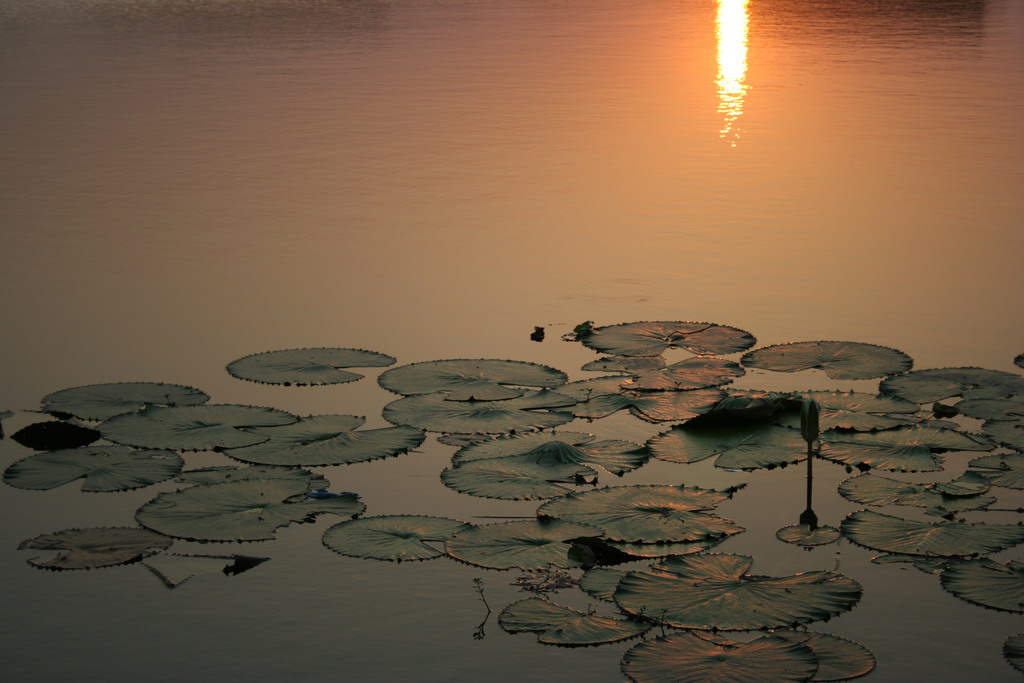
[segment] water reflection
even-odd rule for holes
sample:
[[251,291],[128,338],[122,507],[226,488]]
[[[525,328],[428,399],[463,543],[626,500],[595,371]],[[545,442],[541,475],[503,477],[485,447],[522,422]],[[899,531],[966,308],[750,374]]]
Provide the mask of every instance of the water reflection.
[[717,54],[718,72],[716,82],[718,89],[718,112],[724,116],[720,136],[735,147],[740,135],[735,123],[743,111],[745,91],[749,88],[744,82],[747,68],[748,0],[718,0],[716,22]]

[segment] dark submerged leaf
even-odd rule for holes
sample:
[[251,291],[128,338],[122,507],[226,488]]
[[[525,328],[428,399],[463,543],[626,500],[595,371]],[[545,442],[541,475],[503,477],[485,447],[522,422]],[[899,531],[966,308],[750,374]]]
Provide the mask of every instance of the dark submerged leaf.
[[228,373],[239,379],[268,384],[297,385],[321,385],[351,382],[360,379],[364,376],[347,371],[343,368],[360,367],[380,367],[392,365],[396,359],[384,354],[360,349],[342,348],[299,348],[258,353],[240,358],[226,365]]
[[78,425],[58,420],[52,420],[28,425],[15,432],[11,437],[16,442],[25,447],[39,451],[50,451],[76,448],[86,446],[100,439],[102,435],[98,431]]

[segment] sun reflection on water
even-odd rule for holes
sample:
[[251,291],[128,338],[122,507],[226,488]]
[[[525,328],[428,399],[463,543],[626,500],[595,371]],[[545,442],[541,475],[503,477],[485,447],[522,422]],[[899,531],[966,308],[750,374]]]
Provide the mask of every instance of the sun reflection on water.
[[743,111],[744,97],[748,87],[744,82],[747,68],[748,0],[718,0],[716,24],[718,74],[716,80],[718,91],[718,111],[724,117],[719,136],[728,141],[731,146],[736,146],[740,134],[735,123]]

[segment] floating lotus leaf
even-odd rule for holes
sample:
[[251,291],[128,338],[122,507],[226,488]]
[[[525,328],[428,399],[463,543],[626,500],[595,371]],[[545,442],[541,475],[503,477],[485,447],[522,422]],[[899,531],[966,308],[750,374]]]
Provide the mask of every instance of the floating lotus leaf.
[[993,445],[984,442],[982,437],[972,437],[953,430],[915,425],[877,432],[863,433],[849,433],[832,431],[822,435],[822,442],[819,453],[824,458],[844,465],[875,468],[893,471],[935,471],[941,469],[942,458],[935,456],[933,451],[982,451],[991,449]]
[[623,379],[621,375],[611,375],[570,382],[558,387],[558,393],[566,395],[582,403],[596,397],[606,395],[615,395],[621,393],[621,386]]
[[[1002,650],[1005,658],[1015,668],[1024,672],[1024,633],[1019,633],[1009,637],[1004,641]],[[1022,362],[1017,362],[1023,357],[1019,355],[1015,361],[1020,366]]]
[[165,552],[145,559],[142,563],[169,589],[175,589],[196,576],[212,574],[231,576],[245,572],[269,560],[270,558],[239,555],[196,555]]
[[268,437],[266,441],[255,445],[231,450],[229,455],[233,458],[246,462],[294,466],[326,466],[363,462],[397,455],[419,446],[426,439],[423,431],[405,426],[365,430],[357,430],[365,422],[365,418],[349,415],[321,415],[302,418],[292,424],[246,430],[251,434]]
[[831,526],[825,525],[813,527],[806,524],[798,524],[782,527],[776,533],[776,537],[784,542],[805,547],[810,547],[829,544],[838,541],[841,537],[839,530]]
[[771,636],[809,647],[818,659],[818,670],[809,681],[831,681],[846,680],[868,674],[875,668],[876,660],[870,651],[858,643],[832,635],[807,631],[777,630],[772,632]]
[[360,367],[383,367],[392,365],[396,359],[384,354],[360,349],[340,348],[300,348],[259,353],[240,358],[226,365],[228,373],[239,379],[268,384],[294,385],[324,385],[350,382],[361,379],[363,375],[347,371],[343,368]]
[[619,582],[628,572],[623,570],[595,567],[586,571],[579,580],[579,587],[585,592],[594,597],[608,601],[613,601],[613,596]]
[[687,390],[705,388],[727,384],[746,373],[737,362],[719,358],[703,357],[689,358],[668,366],[662,357],[633,357],[619,356],[600,359],[584,365],[582,369],[611,372],[621,372],[631,375],[632,379],[625,380],[620,387],[629,390]]
[[961,414],[973,418],[985,420],[1006,420],[1019,421],[1024,420],[1024,401],[1017,397],[1012,399],[994,398],[978,398],[961,400],[955,406]]
[[[819,408],[819,426],[821,431],[836,429],[867,431],[888,429],[913,423],[913,414],[919,410],[919,406],[915,403],[896,397],[855,392],[803,391],[801,397],[817,400]],[[799,427],[799,411],[794,410],[781,413],[779,423],[789,427]]]
[[182,459],[175,452],[164,450],[138,450],[122,446],[99,447],[70,449],[34,455],[16,462],[9,466],[3,474],[4,482],[17,488],[44,490],[55,488],[83,478],[82,491],[104,492],[125,490],[142,487],[174,477],[179,473],[183,465]]
[[818,659],[808,646],[767,635],[746,643],[706,637],[690,632],[680,632],[639,643],[626,652],[621,663],[622,671],[635,683],[673,682],[686,683],[781,683],[811,680],[818,666]]
[[42,399],[42,410],[53,413],[69,414],[82,419],[105,420],[120,414],[137,411],[150,405],[169,406],[190,406],[204,403],[210,398],[206,393],[192,387],[174,384],[147,382],[123,382],[81,386],[65,389],[49,394]]
[[322,476],[311,471],[292,467],[265,465],[254,465],[245,467],[219,466],[185,471],[177,477],[177,481],[188,484],[205,485],[219,484],[256,479],[283,479],[294,481],[304,482],[308,491],[328,487],[331,483]]
[[1016,489],[1024,489],[1024,454],[1014,453],[1016,454],[995,454],[976,458],[971,460],[969,466],[980,470],[978,473],[985,477],[992,485]]
[[540,643],[572,647],[617,642],[635,637],[648,630],[652,625],[635,620],[617,619],[579,611],[569,607],[561,606],[539,597],[531,597],[510,604],[499,614],[499,623],[504,630],[512,633],[535,632]]
[[1000,444],[1020,451],[1024,451],[1024,421],[989,420],[983,424],[983,430]]
[[298,418],[283,411],[272,408],[227,404],[168,407],[150,406],[138,412],[116,416],[102,423],[99,428],[104,438],[121,444],[147,448],[163,448],[175,450],[205,450],[219,448],[234,448],[248,446],[266,441],[269,437],[251,432],[246,428],[282,425],[295,422]]
[[712,409],[716,403],[727,395],[724,391],[717,389],[698,389],[683,391],[661,391],[629,392],[596,396],[585,402],[577,404],[573,409],[574,416],[589,419],[600,419],[623,409],[628,409],[634,416],[649,422],[685,421],[698,416]]
[[383,417],[394,424],[411,426],[429,431],[441,432],[501,434],[513,431],[518,432],[555,427],[571,421],[574,417],[571,412],[555,410],[573,405],[575,401],[568,397],[551,391],[527,392],[519,398],[496,401],[452,401],[445,398],[444,394],[429,394],[409,396],[392,402],[384,407]]
[[741,352],[752,347],[757,340],[749,333],[736,328],[710,323],[674,321],[626,323],[594,328],[578,338],[584,345],[599,352],[620,356],[656,356],[669,349],[683,348],[697,355],[724,355]]
[[720,537],[738,533],[745,530],[730,520],[720,517],[712,512],[716,505],[732,496],[732,490],[723,491],[684,486],[635,485],[597,489],[581,493],[571,493],[540,506],[537,515],[590,525],[599,528],[607,538],[613,541],[644,543],[692,541]]
[[745,573],[753,563],[752,558],[742,555],[714,553],[699,554],[667,558],[647,572],[631,572],[621,579],[614,595],[616,602],[628,612],[661,620],[673,627],[712,630],[746,630],[787,626],[829,618],[852,608],[860,598],[862,592],[859,584],[842,574],[828,571],[811,571],[784,577],[753,576]]
[[968,472],[952,482],[929,484],[917,484],[866,473],[847,479],[838,488],[840,494],[852,501],[871,506],[898,505],[923,507],[936,510],[941,514],[986,508],[997,500],[993,497],[979,495],[989,489],[989,482],[979,474]]
[[794,403],[798,405],[800,401],[791,399],[789,395],[761,391],[732,389],[727,396],[723,398],[708,411],[693,421],[702,424],[741,424],[753,421],[763,421],[772,417],[786,409],[788,403]]
[[861,510],[850,514],[843,521],[840,528],[844,536],[855,543],[875,550],[912,555],[941,556],[964,556],[989,553],[1011,547],[1024,541],[1024,525],[971,524],[949,521],[931,523],[905,519],[866,510]]
[[456,534],[446,542],[446,552],[454,558],[473,565],[495,569],[543,569],[551,566],[566,567],[577,566],[578,563],[569,559],[568,552],[570,547],[565,541],[582,536],[596,536],[601,532],[593,527],[557,520],[524,520],[504,523],[476,526]]
[[620,551],[635,558],[658,558],[673,555],[683,555],[701,552],[712,548],[723,541],[727,537],[714,537],[691,541],[669,542],[639,543],[620,541],[605,541],[606,545],[611,549]]
[[1024,563],[1010,561],[1004,564],[986,558],[952,561],[939,578],[943,588],[965,601],[999,610],[1018,612],[1024,612]]
[[528,454],[470,461],[442,471],[440,476],[443,483],[454,490],[476,496],[512,500],[525,500],[553,498],[571,492],[571,488],[565,484],[580,484],[597,479],[597,473],[589,467],[577,464],[540,464]]
[[798,431],[773,425],[752,422],[735,425],[687,425],[677,426],[650,439],[646,444],[652,455],[658,459],[681,463],[695,463],[711,457],[717,457],[716,467],[730,469],[768,469],[806,459],[806,445]]
[[648,461],[650,455],[643,446],[634,442],[621,440],[607,440],[595,441],[595,435],[577,432],[535,432],[508,436],[500,436],[466,446],[455,453],[452,459],[453,464],[460,465],[473,460],[518,455],[542,465],[553,464],[595,464],[617,475],[636,469]]
[[940,574],[949,564],[952,558],[948,557],[934,557],[910,555],[899,553],[889,553],[872,558],[871,562],[877,564],[898,564],[903,563],[910,564],[915,568],[925,573],[932,574]]
[[15,432],[11,437],[14,441],[27,448],[38,451],[51,451],[76,448],[86,446],[100,439],[102,435],[98,431],[78,425],[58,420],[52,420],[28,425]]
[[1015,394],[1024,393],[1024,376],[1017,374],[974,367],[923,369],[885,379],[880,384],[880,390],[884,394],[897,396],[920,404],[931,403],[955,396],[962,396],[966,398],[1001,398]]
[[454,534],[474,526],[454,519],[428,516],[394,515],[360,518],[339,523],[327,529],[323,536],[324,545],[335,552],[345,556],[390,561],[425,560],[445,556],[444,542]]
[[462,401],[470,400],[487,401],[515,398],[523,395],[526,390],[520,387],[545,388],[558,387],[566,382],[567,377],[563,372],[551,367],[522,361],[481,359],[457,359],[415,363],[387,370],[379,376],[378,381],[381,386],[392,392],[405,395],[414,395],[444,392],[447,399]]
[[40,568],[56,570],[87,569],[111,566],[133,562],[169,547],[173,541],[165,536],[146,529],[123,527],[107,527],[103,528],[69,529],[28,539],[19,544],[18,549],[36,549],[65,551],[48,560],[30,559],[28,563]]
[[749,352],[740,359],[745,367],[785,372],[796,372],[811,369],[822,369],[829,378],[851,380],[884,377],[909,370],[913,363],[912,359],[902,352],[892,348],[865,343],[844,341],[807,341],[767,346]]
[[353,493],[321,498],[308,498],[308,481],[273,478],[256,479],[193,487],[160,495],[136,511],[136,519],[144,526],[172,537],[203,541],[249,541],[274,539],[275,529],[290,524],[310,521],[319,513],[330,513],[353,518],[366,508]]

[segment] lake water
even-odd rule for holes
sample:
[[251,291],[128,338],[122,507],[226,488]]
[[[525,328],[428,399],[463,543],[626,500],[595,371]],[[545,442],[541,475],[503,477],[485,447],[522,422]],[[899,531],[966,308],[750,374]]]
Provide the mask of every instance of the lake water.
[[[915,358],[915,367],[977,366],[1006,371],[1024,347],[1024,199],[1024,3],[1019,0],[593,0],[5,0],[0,6],[0,227],[0,317],[4,322],[0,409],[36,408],[41,396],[65,387],[114,381],[163,381],[198,386],[219,402],[270,405],[299,414],[344,413],[368,416],[368,426],[386,426],[379,409],[394,397],[375,385],[376,368],[358,383],[319,388],[258,386],[229,377],[223,366],[242,355],[313,345],[364,348],[396,356],[399,364],[444,358],[509,358],[554,365],[580,380],[593,352],[557,339],[581,321],[707,320],[750,330],[761,345],[823,338],[896,346]],[[319,544],[330,519],[281,530],[273,543],[189,548],[194,552],[240,552],[274,559],[231,579],[206,575],[170,592],[140,565],[55,574],[30,569],[19,541],[63,528],[131,525],[133,510],[169,485],[120,494],[3,489],[2,574],[8,630],[1,649],[10,681],[213,680],[617,681],[624,644],[568,651],[503,633],[492,614],[483,640],[472,637],[485,612],[471,581],[480,576],[494,610],[524,595],[508,583],[516,576],[442,560],[398,565],[338,557]],[[943,592],[932,575],[870,564],[873,553],[847,543],[806,552],[773,539],[803,509],[801,472],[731,473],[710,466],[652,463],[616,483],[752,484],[720,510],[749,529],[718,548],[753,555],[757,573],[779,575],[835,565],[866,586],[860,606],[819,629],[861,642],[879,659],[872,681],[1020,680],[998,651],[1004,637],[1022,630],[1019,616],[973,607]],[[432,514],[480,522],[479,515],[531,515],[537,503],[492,501],[456,494],[436,479],[453,451],[429,438],[419,452],[378,462],[323,469],[336,489],[360,492],[369,514]],[[872,383],[834,383],[816,371],[793,376],[751,372],[738,386],[785,390],[823,387],[874,391]],[[822,466],[818,516],[833,525],[857,506],[834,495],[843,468]],[[642,441],[665,428],[618,416],[578,428],[608,437]],[[3,466],[28,453],[8,439],[0,443]],[[210,454],[189,456],[190,467],[221,462]],[[536,325],[549,333],[540,345],[527,338]],[[951,479],[967,461],[949,458]],[[564,590],[556,600],[588,604]]]

